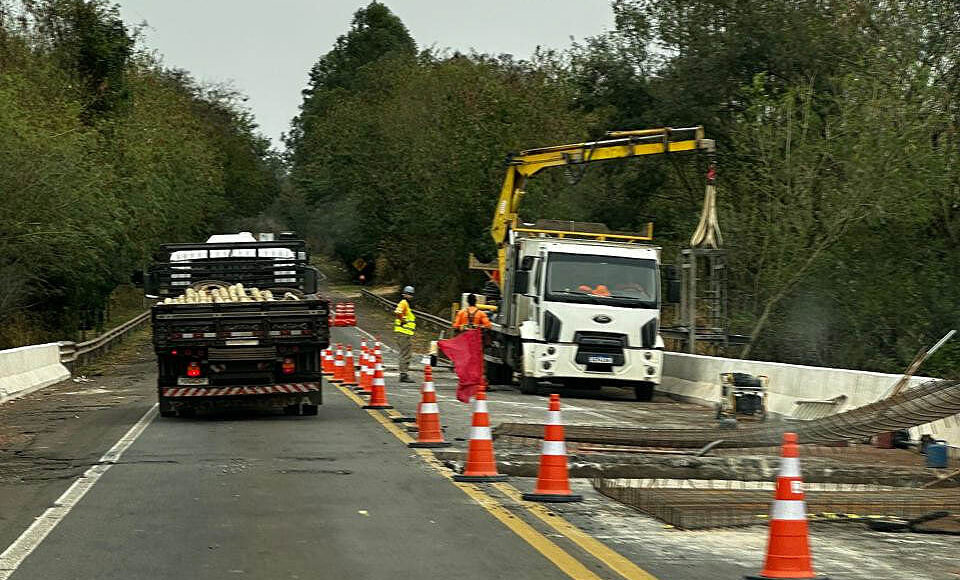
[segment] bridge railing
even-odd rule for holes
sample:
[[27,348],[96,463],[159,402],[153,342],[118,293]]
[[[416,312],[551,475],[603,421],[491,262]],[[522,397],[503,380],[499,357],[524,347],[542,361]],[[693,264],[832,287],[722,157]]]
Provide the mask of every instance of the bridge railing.
[[59,342],[61,363],[71,370],[98,358],[111,350],[131,333],[150,320],[150,312],[146,311],[130,320],[90,340],[81,342],[63,341]]

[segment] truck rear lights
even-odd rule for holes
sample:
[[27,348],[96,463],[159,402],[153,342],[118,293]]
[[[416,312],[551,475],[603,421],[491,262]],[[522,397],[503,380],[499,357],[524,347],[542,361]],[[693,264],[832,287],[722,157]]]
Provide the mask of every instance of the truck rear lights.
[[198,377],[202,375],[202,371],[198,362],[190,362],[187,367],[186,373],[188,377]]
[[172,356],[176,356],[179,354],[177,349],[174,349],[170,351],[170,353]]
[[281,366],[283,374],[292,374],[296,371],[296,366],[295,362],[293,358],[284,358]]

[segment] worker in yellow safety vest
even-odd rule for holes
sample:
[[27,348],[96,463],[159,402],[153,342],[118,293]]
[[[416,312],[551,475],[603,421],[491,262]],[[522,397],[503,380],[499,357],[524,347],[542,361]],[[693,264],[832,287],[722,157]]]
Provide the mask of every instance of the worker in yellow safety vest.
[[402,292],[402,298],[395,308],[394,332],[398,347],[398,364],[400,375],[400,383],[410,383],[415,382],[408,376],[411,353],[411,342],[416,329],[416,318],[408,302],[413,299],[414,291],[413,286],[405,286]]

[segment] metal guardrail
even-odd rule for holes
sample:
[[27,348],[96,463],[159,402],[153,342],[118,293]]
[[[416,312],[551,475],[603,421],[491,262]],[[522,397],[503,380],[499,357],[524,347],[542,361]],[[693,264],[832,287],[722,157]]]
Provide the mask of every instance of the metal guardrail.
[[[439,330],[451,330],[451,322],[441,317],[413,309],[413,311],[417,318],[418,325],[425,322]],[[385,309],[392,312],[396,307],[397,303],[375,294],[362,288],[360,291],[363,297],[381,306]]]
[[112,349],[114,345],[120,342],[128,335],[150,319],[150,312],[149,310],[91,340],[78,343],[70,341],[59,341],[61,363],[73,370],[76,366],[96,359]]

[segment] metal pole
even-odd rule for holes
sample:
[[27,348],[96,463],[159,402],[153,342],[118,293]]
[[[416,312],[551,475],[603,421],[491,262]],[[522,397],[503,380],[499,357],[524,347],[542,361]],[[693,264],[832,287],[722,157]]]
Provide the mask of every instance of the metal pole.
[[688,306],[689,310],[688,315],[688,352],[695,355],[696,329],[697,293],[697,255],[696,250],[691,249],[690,253],[689,284],[689,288],[690,294],[688,300]]

